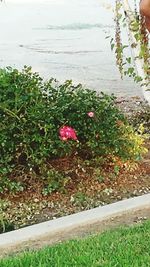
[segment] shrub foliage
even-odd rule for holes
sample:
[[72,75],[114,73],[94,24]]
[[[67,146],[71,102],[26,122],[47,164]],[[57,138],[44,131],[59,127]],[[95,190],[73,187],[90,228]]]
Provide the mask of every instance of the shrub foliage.
[[[67,81],[63,84],[59,84],[56,80],[52,79],[45,82],[37,73],[33,73],[30,67],[26,67],[21,71],[10,68],[0,69],[0,175],[3,177],[14,169],[17,165],[22,165],[26,168],[33,169],[39,172],[42,164],[52,159],[77,153],[82,157],[86,157],[90,158],[100,156],[106,157],[110,155],[118,156],[124,159],[136,159],[141,154],[142,150],[141,145],[143,141],[141,137],[133,130],[124,116],[114,104],[115,96],[109,96],[102,93],[98,95],[95,91],[83,88],[81,84],[74,86],[71,81]],[[72,127],[76,134],[77,140],[69,139],[65,141],[61,139],[59,135],[60,129],[65,126]]]

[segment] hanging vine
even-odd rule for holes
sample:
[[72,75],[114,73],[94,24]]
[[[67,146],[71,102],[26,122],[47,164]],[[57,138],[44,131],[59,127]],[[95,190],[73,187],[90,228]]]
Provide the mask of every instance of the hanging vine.
[[[126,15],[123,11],[122,6],[122,1],[120,0],[116,0],[115,3],[115,38],[111,38],[111,48],[115,50],[116,60],[117,65],[119,69],[121,76],[126,75],[133,77],[136,82],[140,82],[142,81],[142,77],[138,76],[136,72],[136,71],[132,57],[127,57],[125,52],[124,50],[130,46],[128,45],[124,45],[122,42],[122,28],[127,25],[126,24]],[[132,48],[136,47],[137,43],[136,42],[140,42],[140,47],[139,58],[144,60],[144,69],[146,77],[146,82],[148,86],[150,83],[150,51],[148,41],[148,31],[146,30],[144,17],[140,16],[140,15],[138,11],[137,6],[136,0],[134,0],[134,14],[133,19],[130,26],[130,30],[134,33],[135,42],[130,44],[131,48]]]
[[123,76],[123,48],[121,36],[121,29],[120,20],[122,16],[120,12],[121,6],[121,2],[120,0],[116,0],[115,13],[116,17],[115,15],[115,25],[116,23],[115,32],[115,40],[116,48],[115,46],[116,62],[118,67],[121,75],[121,79]]
[[141,42],[141,53],[144,59],[144,64],[145,72],[148,74],[146,75],[150,75],[150,55],[149,42],[148,33],[145,26],[145,20],[141,15],[140,20],[140,26]]

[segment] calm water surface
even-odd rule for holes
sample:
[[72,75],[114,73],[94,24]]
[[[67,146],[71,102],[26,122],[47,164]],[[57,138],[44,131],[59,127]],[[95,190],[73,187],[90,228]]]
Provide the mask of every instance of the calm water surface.
[[112,7],[114,0],[32,0],[6,0],[0,4],[0,68],[9,65],[14,67],[21,68],[25,65],[31,65],[35,71],[39,71],[44,78],[54,77],[61,81],[68,79],[72,79],[75,83],[79,82],[98,91],[112,92],[120,96],[124,96],[141,95],[141,90],[132,80],[126,79],[122,81],[115,63],[115,59],[113,54],[110,50],[109,40],[104,38],[108,35],[113,34],[114,28]]

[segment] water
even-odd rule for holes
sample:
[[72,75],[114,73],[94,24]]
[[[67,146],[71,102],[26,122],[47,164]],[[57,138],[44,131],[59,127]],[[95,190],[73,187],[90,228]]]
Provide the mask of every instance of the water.
[[114,0],[32,0],[6,0],[0,4],[0,67],[4,67],[10,65],[14,67],[21,68],[25,65],[31,65],[34,71],[38,71],[46,79],[49,77],[55,77],[61,82],[67,79],[71,79],[76,83],[82,83],[86,86],[97,90],[112,93],[112,92],[119,96],[126,96],[141,95],[141,89],[131,80],[126,78],[122,81],[115,63],[115,59],[114,55],[111,51],[109,41],[105,36],[113,34],[114,28],[112,6]]

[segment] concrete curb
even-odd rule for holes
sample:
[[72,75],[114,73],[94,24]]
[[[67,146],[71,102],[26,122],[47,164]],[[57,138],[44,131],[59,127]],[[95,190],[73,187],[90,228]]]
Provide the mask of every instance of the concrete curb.
[[68,232],[78,228],[83,228],[90,225],[108,220],[124,214],[130,214],[133,212],[147,208],[150,208],[150,194],[145,194],[145,195],[124,200],[108,205],[81,212],[53,220],[23,228],[18,230],[13,231],[8,233],[0,234],[0,252],[6,248],[6,250],[13,248],[15,246],[22,247],[29,242],[32,248],[32,244],[39,240],[45,237],[51,238],[53,236],[58,235],[63,232],[67,233]]

